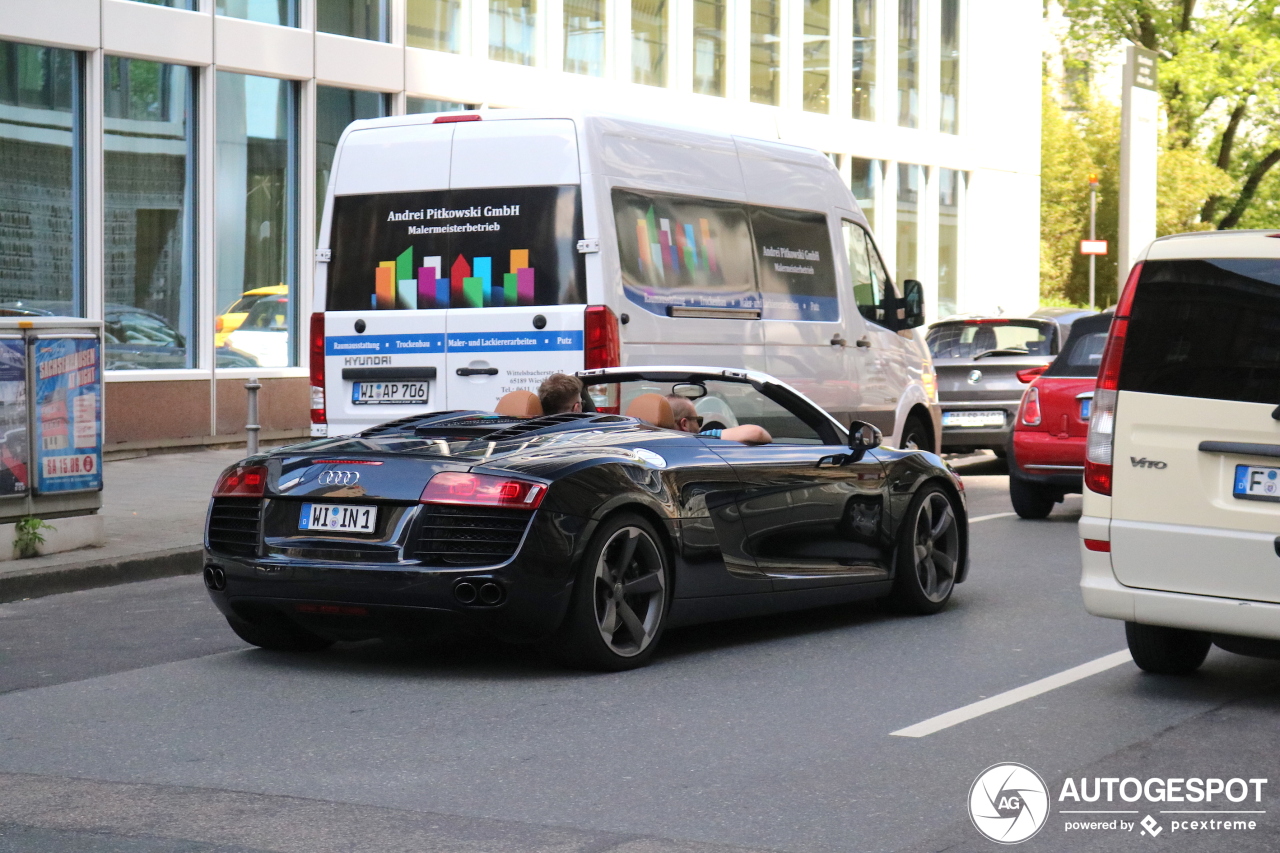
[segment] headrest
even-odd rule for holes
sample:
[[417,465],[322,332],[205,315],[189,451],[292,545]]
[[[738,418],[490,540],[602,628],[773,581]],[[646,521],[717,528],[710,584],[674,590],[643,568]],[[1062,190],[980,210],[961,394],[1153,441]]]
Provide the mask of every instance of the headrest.
[[500,398],[494,410],[497,414],[508,417],[528,419],[542,416],[543,412],[541,404],[537,395],[527,390],[516,390],[506,394]]
[[675,429],[675,420],[670,402],[662,395],[655,393],[647,393],[639,396],[632,401],[627,408],[625,415],[644,421],[658,427],[668,429]]

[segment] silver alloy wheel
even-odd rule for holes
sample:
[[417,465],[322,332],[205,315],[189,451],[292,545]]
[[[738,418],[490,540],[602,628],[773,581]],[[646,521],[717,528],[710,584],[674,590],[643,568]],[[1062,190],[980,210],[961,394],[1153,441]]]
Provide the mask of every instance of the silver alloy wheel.
[[935,491],[929,494],[921,504],[915,518],[912,540],[914,549],[913,562],[921,592],[930,602],[939,603],[948,597],[954,585],[960,550],[959,527],[950,502],[944,493]]
[[665,607],[666,579],[658,546],[646,531],[638,527],[626,526],[615,532],[601,550],[593,578],[596,622],[601,636],[612,652],[622,657],[632,657],[642,652],[652,641],[661,622]]

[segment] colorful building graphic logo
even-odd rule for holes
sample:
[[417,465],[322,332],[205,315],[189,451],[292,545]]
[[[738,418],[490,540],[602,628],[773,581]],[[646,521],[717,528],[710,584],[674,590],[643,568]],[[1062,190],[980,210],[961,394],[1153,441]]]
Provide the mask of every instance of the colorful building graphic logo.
[[692,223],[676,223],[674,229],[669,218],[656,218],[654,208],[650,206],[645,217],[636,220],[640,274],[649,281],[664,282],[667,269],[677,275],[682,268],[690,273],[705,271],[720,273],[708,219],[700,218],[696,226]]
[[375,291],[373,295],[373,309],[403,309],[472,308],[534,305],[535,301],[534,270],[529,264],[529,249],[512,249],[509,253],[509,272],[501,274],[501,281],[493,274],[493,257],[475,257],[470,264],[460,253],[446,272],[441,256],[426,256],[414,275],[413,267],[413,247],[405,249],[394,261],[381,261],[375,270]]

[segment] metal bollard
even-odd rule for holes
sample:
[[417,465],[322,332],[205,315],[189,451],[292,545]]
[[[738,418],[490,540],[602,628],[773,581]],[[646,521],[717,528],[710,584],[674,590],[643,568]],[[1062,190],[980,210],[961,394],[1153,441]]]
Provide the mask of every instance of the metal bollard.
[[247,406],[247,422],[246,426],[248,455],[254,455],[258,453],[259,447],[259,434],[260,428],[258,410],[258,392],[262,387],[255,376],[244,385],[248,393]]

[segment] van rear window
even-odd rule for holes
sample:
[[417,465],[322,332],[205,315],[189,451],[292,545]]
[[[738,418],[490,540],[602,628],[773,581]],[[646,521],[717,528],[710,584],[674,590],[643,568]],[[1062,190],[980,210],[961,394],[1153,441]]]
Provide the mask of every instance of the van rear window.
[[672,307],[713,309],[724,308],[760,311],[763,318],[806,321],[839,319],[839,311],[831,239],[825,214],[666,194],[646,193],[614,188],[612,198],[624,287],[629,300],[655,314],[667,314]]
[[1193,260],[1148,261],[1144,265],[1131,310],[1119,382],[1120,390],[1177,396],[1275,404],[1280,402],[1280,261],[1265,259],[1207,259]]
[[582,234],[581,198],[578,185],[449,190],[345,196],[334,198],[327,291],[327,310],[432,309],[579,304],[585,303],[585,265],[576,245]]

